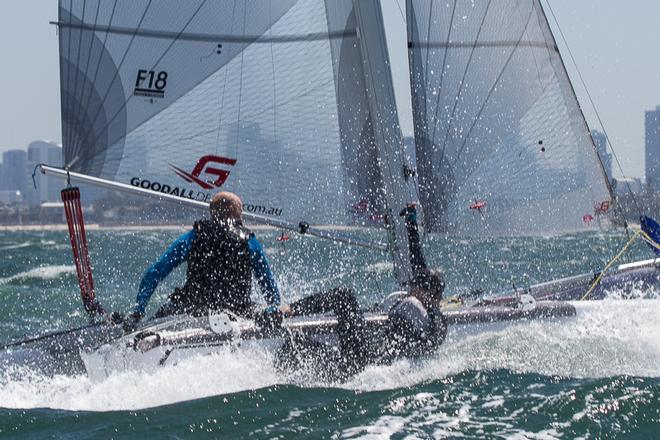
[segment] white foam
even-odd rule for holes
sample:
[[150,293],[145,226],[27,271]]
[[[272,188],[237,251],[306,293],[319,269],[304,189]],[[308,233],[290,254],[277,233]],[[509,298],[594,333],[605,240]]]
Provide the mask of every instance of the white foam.
[[22,242],[24,243],[19,243],[5,246],[1,247],[0,248],[1,251],[8,250],[13,250],[28,247],[29,247],[33,244],[30,242]]
[[366,266],[366,271],[372,273],[388,273],[392,271],[393,269],[393,263],[388,261],[386,262],[379,262],[372,264]]
[[35,268],[4,278],[0,278],[0,285],[19,280],[36,279],[42,279],[46,280],[51,279],[55,279],[64,274],[75,273],[75,266],[71,265],[48,265]]
[[[514,371],[583,378],[593,378],[626,375],[660,377],[660,300],[636,300],[622,301],[606,300],[575,304],[578,311],[577,317],[551,321],[534,321],[489,327],[487,331],[478,332],[454,329],[435,357],[424,361],[401,360],[389,366],[371,366],[347,383],[334,385],[344,388],[369,391],[408,387],[469,370],[509,369]],[[15,376],[0,378],[0,408],[32,408],[47,407],[74,410],[108,411],[144,408],[275,385],[290,380],[275,372],[270,354],[257,350],[239,351],[193,358],[150,372],[129,370],[96,382],[86,377],[44,377],[26,373],[17,381]],[[395,418],[378,420],[370,430],[361,431],[357,428],[344,433],[347,437],[361,433],[377,438],[399,428],[401,422]],[[462,415],[438,415],[438,425],[450,429],[452,424],[469,416],[469,412]],[[396,416],[396,409],[407,406],[406,402],[394,402],[392,409]],[[300,386],[328,386],[324,384],[304,382]],[[486,405],[501,405],[500,400],[494,400]],[[429,397],[419,394],[420,400]]]
[[[172,366],[166,366],[150,373],[143,371],[128,371],[112,375],[104,380],[97,382],[83,376],[58,376],[51,378],[27,373],[19,380],[0,380],[0,407],[11,408],[40,408],[44,407],[71,410],[88,410],[93,411],[126,410],[152,407],[217,395],[264,387],[278,382],[271,360],[265,353],[253,352],[247,353],[221,353],[216,355],[191,358]],[[12,378],[17,375],[13,371]]]
[[660,300],[629,300],[625,301],[605,300],[574,303],[578,313],[576,317],[547,321],[535,321],[501,324],[490,324],[478,331],[458,328],[450,330],[448,337],[436,356],[422,363],[400,361],[388,367],[371,367],[350,381],[346,386],[366,390],[377,390],[409,386],[468,370],[483,370],[504,368],[519,372],[580,378],[596,378],[626,375],[649,377],[660,377]]

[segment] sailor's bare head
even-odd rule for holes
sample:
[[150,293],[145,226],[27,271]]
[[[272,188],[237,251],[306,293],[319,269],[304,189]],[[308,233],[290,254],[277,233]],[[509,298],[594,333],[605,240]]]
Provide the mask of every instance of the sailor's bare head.
[[211,215],[214,220],[241,220],[242,217],[243,207],[241,199],[234,193],[224,191],[216,194],[211,198],[210,207]]

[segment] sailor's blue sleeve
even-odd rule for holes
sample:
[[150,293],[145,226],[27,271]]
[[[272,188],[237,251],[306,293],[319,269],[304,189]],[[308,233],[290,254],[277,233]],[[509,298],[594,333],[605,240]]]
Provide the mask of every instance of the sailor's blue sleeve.
[[261,245],[255,236],[251,235],[248,243],[252,266],[253,270],[265,299],[269,306],[266,310],[271,311],[275,311],[280,304],[280,294],[275,280],[271,270],[266,256]]
[[137,296],[134,312],[139,314],[144,315],[147,304],[158,284],[173,270],[188,258],[195,234],[195,230],[191,230],[178,238],[155,263],[150,266],[143,276]]

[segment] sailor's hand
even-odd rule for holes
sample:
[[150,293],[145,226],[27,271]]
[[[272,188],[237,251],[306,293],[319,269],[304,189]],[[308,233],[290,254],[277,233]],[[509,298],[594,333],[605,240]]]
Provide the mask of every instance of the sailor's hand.
[[137,326],[143,315],[137,312],[132,312],[125,317],[123,322],[123,326],[124,332],[129,333],[135,330]]
[[416,220],[416,204],[414,203],[408,203],[405,208],[400,211],[399,215],[406,218],[404,219],[409,222],[415,222]]
[[292,316],[292,310],[290,305],[289,304],[285,304],[281,306],[280,306],[279,310],[283,315],[284,317],[288,317]]
[[115,311],[114,312],[104,315],[104,324],[109,325],[115,325],[122,324],[124,321],[124,316],[121,312]]

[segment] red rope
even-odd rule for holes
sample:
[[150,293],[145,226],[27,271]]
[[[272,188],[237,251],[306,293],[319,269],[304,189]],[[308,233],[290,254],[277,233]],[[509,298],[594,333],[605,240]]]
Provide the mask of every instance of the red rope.
[[63,202],[69,233],[83,304],[86,310],[91,315],[106,313],[95,298],[95,292],[87,241],[85,230],[79,188],[67,188],[61,191],[61,197]]

